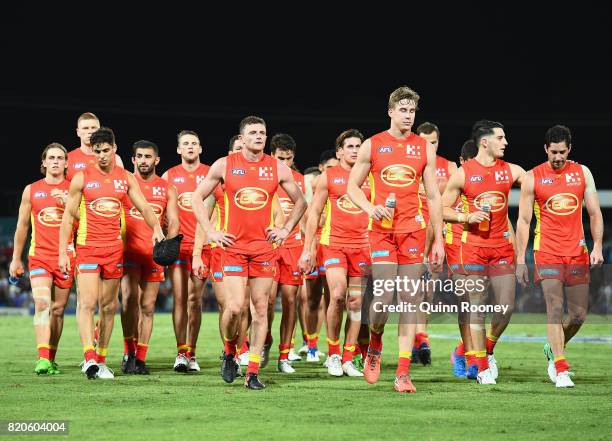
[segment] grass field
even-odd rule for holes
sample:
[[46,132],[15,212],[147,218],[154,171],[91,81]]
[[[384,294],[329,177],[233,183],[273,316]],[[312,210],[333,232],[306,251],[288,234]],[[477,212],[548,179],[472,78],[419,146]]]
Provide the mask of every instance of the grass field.
[[[390,325],[385,333],[382,376],[376,385],[368,385],[363,379],[331,378],[323,367],[295,363],[297,373],[287,377],[276,372],[276,343],[269,366],[260,375],[268,388],[261,392],[245,390],[240,379],[228,386],[220,379],[218,358],[221,347],[217,333],[217,316],[205,313],[198,351],[202,372],[196,375],[175,374],[171,369],[174,358],[174,338],[169,314],[157,315],[149,353],[150,376],[120,376],[122,345],[118,315],[109,353],[109,365],[118,374],[114,381],[86,381],[78,366],[82,357],[74,316],[67,317],[57,360],[62,371],[60,376],[36,376],[33,371],[36,354],[31,317],[0,317],[0,419],[39,420],[70,420],[70,439],[114,440],[224,440],[228,439],[345,440],[413,439],[418,440],[530,440],[553,439],[608,440],[612,438],[612,379],[609,374],[612,357],[612,344],[571,343],[567,352],[577,388],[559,391],[548,380],[541,343],[521,343],[502,341],[495,350],[501,373],[497,385],[487,387],[452,377],[449,365],[449,354],[456,341],[446,338],[432,338],[433,365],[429,367],[416,366],[412,370],[412,379],[419,392],[415,394],[400,394],[393,391],[392,384],[397,354],[396,329]],[[509,325],[507,335],[545,335],[545,325]],[[611,336],[612,328],[610,324],[586,324],[577,336]],[[430,334],[446,337],[455,333],[455,325],[439,324],[430,326]],[[38,440],[51,437],[29,436]]]

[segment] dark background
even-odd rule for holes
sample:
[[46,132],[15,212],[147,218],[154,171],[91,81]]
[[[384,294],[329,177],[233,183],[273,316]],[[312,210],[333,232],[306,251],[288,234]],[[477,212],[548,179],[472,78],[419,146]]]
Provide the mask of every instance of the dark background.
[[485,118],[503,122],[509,142],[505,159],[529,168],[544,161],[543,136],[546,129],[557,122],[568,125],[574,134],[572,158],[591,167],[599,188],[612,188],[608,162],[612,124],[612,88],[610,84],[611,29],[607,13],[586,2],[572,8],[541,5],[527,7],[504,1],[496,6],[463,2],[460,7],[431,3],[422,8],[401,4],[378,10],[353,3],[331,12],[331,4],[283,7],[263,11],[262,4],[228,5],[225,11],[210,7],[198,10],[167,4],[155,10],[148,4],[112,9],[104,5],[15,7],[1,14],[0,143],[5,172],[0,174],[0,215],[16,215],[22,187],[38,178],[39,155],[46,144],[56,140],[71,150],[80,143],[75,133],[77,115],[90,110],[116,133],[120,154],[128,168],[132,142],[142,138],[157,142],[161,149],[160,173],[179,162],[175,150],[177,133],[184,128],[198,131],[204,148],[203,162],[210,164],[226,151],[228,139],[237,132],[239,120],[251,113],[266,118],[269,136],[280,131],[291,134],[298,142],[297,165],[301,170],[317,163],[320,151],[333,147],[334,138],[345,128],[358,128],[367,136],[389,128],[386,107],[389,93],[400,85],[409,85],[421,95],[417,122],[434,121],[441,128],[440,154],[455,160],[474,120]]

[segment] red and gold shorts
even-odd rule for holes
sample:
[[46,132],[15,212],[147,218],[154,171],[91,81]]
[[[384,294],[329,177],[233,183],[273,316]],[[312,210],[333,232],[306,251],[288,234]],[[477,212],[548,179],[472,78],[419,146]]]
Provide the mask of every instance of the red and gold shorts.
[[301,272],[298,267],[298,262],[303,250],[303,245],[287,248],[281,246],[278,250],[278,264],[277,269],[279,273],[277,282],[282,285],[287,285],[300,286],[303,280]]
[[385,262],[391,262],[401,264],[415,264],[423,262],[426,236],[426,228],[408,233],[385,233],[374,231],[369,231],[370,249],[372,263]]
[[342,247],[336,247],[321,245],[322,255],[325,268],[328,270],[332,268],[346,268],[348,277],[362,277],[368,274],[371,264],[369,247],[356,248]]
[[114,279],[121,278],[123,274],[123,245],[121,242],[118,246],[104,247],[98,247],[83,245],[77,245],[76,252],[76,274],[99,273],[102,279]]
[[276,272],[277,250],[269,251],[260,254],[250,255],[229,252],[226,250],[222,253],[221,262],[223,277],[233,276],[248,277],[268,277],[273,278]]
[[71,271],[67,274],[60,271],[58,265],[58,257],[54,257],[44,258],[42,257],[28,256],[28,264],[30,276],[30,279],[41,277],[51,278],[54,285],[62,289],[67,289],[71,287],[74,279],[75,257],[69,255]]
[[128,272],[138,274],[140,275],[140,280],[147,282],[161,282],[165,280],[164,275],[164,267],[154,262],[153,259],[152,254],[148,255],[138,253],[124,252],[123,262],[124,272]]
[[510,243],[496,247],[480,247],[465,243],[462,243],[460,250],[460,256],[461,260],[459,268],[453,272],[466,275],[499,276],[514,274],[515,270],[515,258],[513,245]]
[[559,256],[539,251],[534,251],[534,259],[535,263],[534,278],[536,283],[546,279],[557,279],[562,281],[564,285],[570,286],[590,283],[590,262],[588,253],[584,253],[578,256]]

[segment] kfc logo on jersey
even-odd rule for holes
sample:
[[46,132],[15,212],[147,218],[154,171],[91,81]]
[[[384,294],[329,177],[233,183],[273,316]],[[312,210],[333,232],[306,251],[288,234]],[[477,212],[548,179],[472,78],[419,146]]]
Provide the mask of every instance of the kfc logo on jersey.
[[273,167],[271,166],[261,166],[260,165],[258,174],[259,178],[272,179],[273,177]]
[[176,176],[173,180],[174,183],[181,184],[185,183],[185,178],[181,176],[177,177]]
[[334,178],[332,182],[334,184],[345,184],[345,179],[343,178]]
[[231,174],[234,175],[246,175],[246,170],[241,168],[235,168],[237,169],[232,169]]
[[393,151],[393,147],[389,146],[383,146],[378,148],[378,153],[392,153]]
[[99,182],[95,181],[91,181],[87,183],[85,187],[87,189],[99,189],[101,186]]
[[164,197],[165,195],[165,188],[163,187],[159,187],[155,186],[153,187],[152,188],[152,193],[153,197]]
[[495,171],[495,179],[496,183],[506,183],[510,182],[510,179],[507,170],[504,170],[500,171]]
[[541,181],[541,185],[550,185],[554,182],[552,178],[542,178]]
[[122,192],[127,191],[127,181],[125,180],[121,180],[115,179],[114,181],[113,179],[114,187],[116,192]]
[[469,181],[473,183],[482,182],[484,180],[482,176],[478,175],[473,175],[475,176],[470,176]]
[[34,194],[34,198],[43,198],[47,197],[47,193],[43,191],[39,191]]
[[577,172],[570,172],[572,173],[567,173],[565,174],[566,180],[566,184],[569,185],[579,185],[581,182],[581,178],[579,173]]
[[415,157],[419,157],[421,156],[421,152],[420,150],[421,146],[417,145],[406,145],[406,155],[408,156]]

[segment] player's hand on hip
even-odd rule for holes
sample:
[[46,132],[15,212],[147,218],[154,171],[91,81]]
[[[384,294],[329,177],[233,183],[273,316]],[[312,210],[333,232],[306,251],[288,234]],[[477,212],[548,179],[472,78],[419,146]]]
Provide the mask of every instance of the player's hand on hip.
[[476,211],[478,212],[469,213],[467,216],[467,222],[470,224],[476,224],[481,222],[486,219],[490,219],[490,217],[489,213],[481,211]]
[[526,264],[522,263],[523,264],[517,264],[516,267],[515,272],[517,280],[517,281],[522,287],[526,287],[529,282],[529,276],[528,269]]
[[206,234],[210,242],[222,246],[230,246],[234,245],[235,241],[235,235],[221,231],[212,230],[214,231],[208,231]]
[[284,227],[278,228],[279,227],[266,228],[267,240],[270,242],[280,244],[284,241],[289,234],[288,228]]

